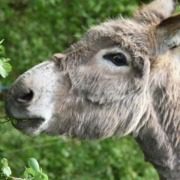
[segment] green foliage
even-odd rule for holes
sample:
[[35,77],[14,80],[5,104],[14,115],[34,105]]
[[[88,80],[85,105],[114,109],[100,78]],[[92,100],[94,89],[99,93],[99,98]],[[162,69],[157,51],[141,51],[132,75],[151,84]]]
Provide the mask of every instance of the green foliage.
[[5,51],[3,45],[2,46],[3,40],[1,40],[0,43],[0,76],[4,77],[3,78],[7,77],[9,73],[12,69],[11,65],[9,63],[10,59],[6,58],[3,57],[5,53]]
[[62,51],[68,47],[72,43],[79,39],[86,30],[90,27],[108,19],[118,17],[119,13],[125,16],[129,16],[137,7],[140,0],[133,0],[130,4],[129,0],[123,0],[119,1],[115,0],[110,1],[108,0],[92,0],[88,1],[82,0],[48,0],[50,1],[42,0],[34,0],[30,1],[26,0],[5,0],[1,2],[0,19],[1,28],[0,31],[0,37],[5,38],[5,45],[7,49],[8,58],[13,59],[12,64],[14,68],[12,75],[6,83],[15,79],[16,76],[33,65],[46,59],[52,56],[53,53]]
[[34,158],[30,158],[28,162],[28,166],[29,167],[25,168],[22,178],[17,178],[13,176],[12,177],[12,172],[10,166],[9,168],[8,160],[5,158],[4,157],[1,161],[1,166],[0,164],[1,169],[0,174],[0,178],[12,180],[48,180],[48,177],[42,170],[39,166],[39,165],[38,161]]
[[[29,157],[35,157],[39,162],[44,171],[48,173],[49,179],[56,180],[93,180],[119,180],[117,179],[126,180],[158,180],[157,174],[150,164],[145,162],[144,161],[143,155],[138,146],[132,138],[127,138],[117,139],[117,138],[100,141],[82,141],[75,139],[55,137],[50,137],[43,135],[36,137],[27,137],[18,132],[9,125],[5,124],[0,127],[0,132],[4,135],[0,137],[0,158],[6,157],[8,160],[14,176],[21,177],[24,172],[25,163]],[[34,165],[33,169],[38,169],[38,165]]]
[[[158,180],[157,173],[149,163],[144,162],[143,155],[135,141],[130,138],[116,139],[110,139],[103,141],[80,141],[75,139],[71,139],[42,136],[34,138],[24,136],[13,128],[10,124],[0,124],[0,158],[8,158],[10,166],[3,160],[3,174],[7,176],[11,176],[11,170],[14,176],[21,177],[23,173],[25,178],[36,175],[46,178],[47,176],[42,175],[42,171],[37,162],[31,159],[28,164],[28,168],[25,169],[26,165],[25,163],[29,157],[36,157],[45,171],[48,172],[49,179],[56,180],[120,180]],[[1,82],[6,85],[11,83],[18,75],[34,65],[51,57],[53,53],[63,51],[72,43],[79,39],[86,30],[90,27],[108,19],[118,17],[120,14],[124,16],[130,16],[142,1],[138,0],[128,1],[130,0],[36,0],[1,0],[0,15],[0,39],[5,38],[4,45],[6,48],[6,53],[10,59],[13,59],[12,64],[13,70],[10,76]],[[4,78],[10,70],[9,61],[4,58],[4,48],[0,44],[0,73]],[[4,109],[0,108],[1,115]]]

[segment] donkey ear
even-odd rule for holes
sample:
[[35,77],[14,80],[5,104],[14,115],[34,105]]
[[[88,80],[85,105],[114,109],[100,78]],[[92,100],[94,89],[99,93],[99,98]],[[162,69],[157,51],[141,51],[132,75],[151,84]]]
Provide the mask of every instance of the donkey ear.
[[178,5],[178,0],[155,0],[150,3],[151,4],[145,5],[140,9],[140,10],[135,13],[134,18],[134,19],[140,23],[147,24],[157,24],[161,22],[163,20],[171,16],[171,15],[175,10],[177,3]]
[[180,46],[180,13],[179,15],[173,16],[165,20],[159,24],[156,28],[156,32],[155,32],[158,45],[158,51],[160,51],[160,53],[163,53],[171,49],[173,49],[179,46]]

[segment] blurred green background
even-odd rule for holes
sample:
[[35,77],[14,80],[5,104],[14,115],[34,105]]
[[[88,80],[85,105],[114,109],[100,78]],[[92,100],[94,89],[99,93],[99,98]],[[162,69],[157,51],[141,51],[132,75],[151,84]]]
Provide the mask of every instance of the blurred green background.
[[[4,45],[6,49],[6,56],[10,58],[13,70],[7,79],[1,79],[1,87],[9,86],[18,75],[34,65],[51,57],[53,53],[63,51],[72,43],[78,40],[86,30],[90,27],[108,19],[116,17],[120,15],[129,16],[137,9],[139,5],[149,1],[131,0],[42,0],[0,0],[0,39],[4,39]],[[23,135],[17,131],[8,123],[0,124],[0,160],[3,156],[7,158],[16,176],[19,176],[24,171],[25,163],[29,157],[35,157],[39,162],[44,171],[48,174],[49,179],[56,180],[148,180],[158,180],[157,174],[153,167],[148,163],[144,162],[143,155],[138,146],[132,138],[112,139],[101,141],[82,141],[75,139],[69,139],[65,138],[41,136],[34,138]],[[3,102],[1,101],[0,112],[3,117]]]

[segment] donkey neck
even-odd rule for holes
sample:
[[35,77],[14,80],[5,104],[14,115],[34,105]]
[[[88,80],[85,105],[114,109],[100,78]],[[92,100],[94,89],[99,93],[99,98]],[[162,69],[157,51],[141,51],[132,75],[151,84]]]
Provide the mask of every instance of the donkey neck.
[[[143,128],[139,132],[137,139],[145,154],[145,158],[153,164],[157,170],[161,178],[167,180],[180,180],[180,80],[175,80],[172,74],[167,73],[166,76],[160,84],[153,86],[151,95],[152,101],[151,105],[149,106],[142,119],[147,118],[147,122]],[[163,77],[159,76],[160,80]]]

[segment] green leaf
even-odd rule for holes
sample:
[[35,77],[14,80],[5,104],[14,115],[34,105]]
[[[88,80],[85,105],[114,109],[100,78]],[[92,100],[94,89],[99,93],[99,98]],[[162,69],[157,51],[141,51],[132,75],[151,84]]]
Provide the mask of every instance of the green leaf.
[[5,158],[4,157],[1,161],[2,166],[1,170],[4,176],[5,175],[7,177],[9,177],[12,173],[10,167],[8,165],[8,160]]
[[5,62],[9,62],[10,60],[11,59],[7,58],[2,57],[1,59],[0,57],[0,61]]
[[7,167],[8,165],[8,160],[5,158],[4,157],[1,161],[1,163],[3,167]]
[[2,168],[2,172],[5,176],[9,177],[12,173],[10,167],[6,166],[8,167],[4,167]]
[[0,41],[0,46],[4,41],[4,39],[3,39],[1,40]]
[[48,176],[47,175],[43,173],[42,175],[43,179],[44,180],[48,180]]
[[28,164],[30,168],[31,168],[36,172],[40,172],[40,169],[38,161],[34,158],[31,158],[28,160]]
[[42,172],[38,172],[34,177],[34,180],[48,180],[48,176]]
[[5,54],[5,50],[3,46],[0,44],[0,55],[4,56],[3,55]]
[[24,176],[27,180],[29,177],[34,177],[36,173],[32,168],[26,168],[24,172]]
[[0,74],[3,78],[7,77],[9,73],[12,69],[11,65],[5,61],[1,61],[0,59]]

